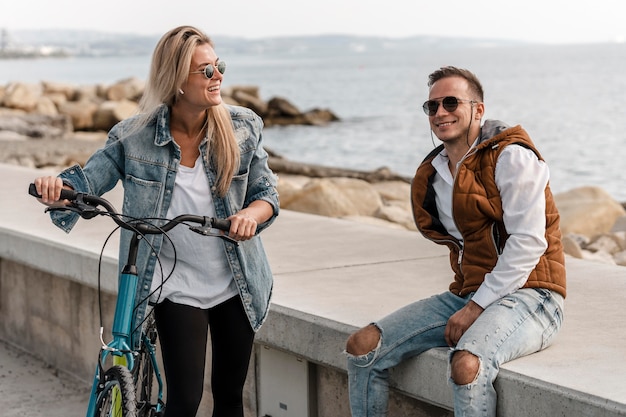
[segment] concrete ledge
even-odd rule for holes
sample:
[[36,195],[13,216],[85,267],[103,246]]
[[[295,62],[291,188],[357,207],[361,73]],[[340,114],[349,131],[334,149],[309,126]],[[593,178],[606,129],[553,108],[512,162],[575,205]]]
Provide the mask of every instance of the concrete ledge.
[[[346,339],[352,331],[408,303],[446,290],[451,276],[447,262],[447,250],[424,240],[418,233],[385,228],[292,212],[283,211],[276,223],[264,233],[263,238],[275,276],[273,304],[270,316],[258,335],[257,342],[289,353],[325,368],[345,374],[345,359],[342,353]],[[626,392],[623,387],[626,370],[626,317],[622,311],[626,302],[626,268],[567,258],[568,288],[564,326],[554,345],[545,351],[504,364],[497,381],[499,416],[611,416],[626,415]],[[96,288],[97,262],[103,242],[113,227],[107,219],[82,221],[69,236],[51,225],[41,206],[25,193],[29,183],[42,172],[0,164],[0,171],[7,180],[2,186],[3,195],[12,197],[0,209],[0,258],[32,267],[91,288]],[[398,392],[447,410],[452,407],[452,395],[446,381],[446,349],[434,349],[402,364],[392,371],[391,386]],[[117,241],[112,241],[104,253],[103,287],[113,295],[116,287]],[[20,345],[20,341],[0,326],[0,337]],[[119,207],[120,189],[106,196]],[[0,285],[0,296],[5,297],[8,289]],[[0,306],[0,317],[10,314]]]

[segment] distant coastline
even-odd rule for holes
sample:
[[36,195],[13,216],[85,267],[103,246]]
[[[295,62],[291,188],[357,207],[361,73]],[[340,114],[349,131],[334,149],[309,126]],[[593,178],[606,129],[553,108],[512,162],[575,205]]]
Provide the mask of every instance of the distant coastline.
[[70,55],[63,48],[40,45],[37,46],[28,44],[15,44],[12,39],[9,33],[6,29],[0,29],[0,59],[15,59],[30,58],[53,57],[65,57]]
[[[141,35],[79,30],[22,30],[10,32],[6,29],[0,27],[0,59],[62,57],[90,57],[144,55],[150,55],[161,35]],[[513,44],[523,44],[527,42],[495,39],[475,39],[428,36],[416,36],[404,38],[394,38],[348,35],[324,35],[280,37],[253,39],[214,35],[211,34],[212,39],[218,44],[222,53],[254,54],[271,53],[304,54],[321,50],[334,50],[338,52],[347,50],[360,52],[396,49],[450,48],[461,45],[466,46],[491,46]]]
[[[420,51],[436,49],[441,50],[460,48],[489,48],[501,46],[532,45],[537,43],[493,38],[473,38],[420,35],[402,38],[390,38],[378,36],[366,36],[335,34],[300,36],[272,37],[253,39],[210,34],[222,54],[255,55],[266,54],[296,56],[320,52],[341,54],[346,52],[373,53],[398,50],[413,51]],[[5,28],[0,28],[0,59],[9,59],[129,56],[150,56],[161,34],[147,35],[80,30],[53,29],[39,30],[23,30],[9,31]]]
[[24,59],[47,58],[64,58],[72,56],[68,52],[61,50],[45,48],[34,48],[36,49],[24,48],[25,49],[17,48],[14,49],[10,48],[2,48],[0,51],[0,59]]

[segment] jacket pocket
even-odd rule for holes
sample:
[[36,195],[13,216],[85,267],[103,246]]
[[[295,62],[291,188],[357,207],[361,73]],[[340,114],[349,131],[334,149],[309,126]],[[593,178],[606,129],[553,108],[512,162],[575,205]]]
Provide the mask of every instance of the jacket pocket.
[[156,217],[158,212],[159,200],[161,193],[162,183],[158,181],[146,180],[127,174],[124,186],[124,200],[123,205],[124,209],[124,213],[136,217]]

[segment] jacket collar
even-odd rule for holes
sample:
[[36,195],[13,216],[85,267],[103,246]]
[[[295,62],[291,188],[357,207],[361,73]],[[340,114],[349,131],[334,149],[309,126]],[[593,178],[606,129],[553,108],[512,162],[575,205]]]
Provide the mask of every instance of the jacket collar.
[[155,137],[154,141],[155,145],[160,146],[164,146],[173,141],[174,140],[171,134],[170,125],[170,108],[166,105],[162,105],[155,113]]

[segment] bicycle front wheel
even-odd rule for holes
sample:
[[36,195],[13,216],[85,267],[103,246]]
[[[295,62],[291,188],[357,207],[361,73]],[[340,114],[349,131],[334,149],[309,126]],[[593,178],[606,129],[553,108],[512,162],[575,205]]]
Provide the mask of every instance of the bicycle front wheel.
[[137,417],[135,391],[133,382],[133,378],[129,370],[123,366],[117,365],[108,369],[104,375],[104,388],[98,396],[96,407],[96,416],[101,417]]

